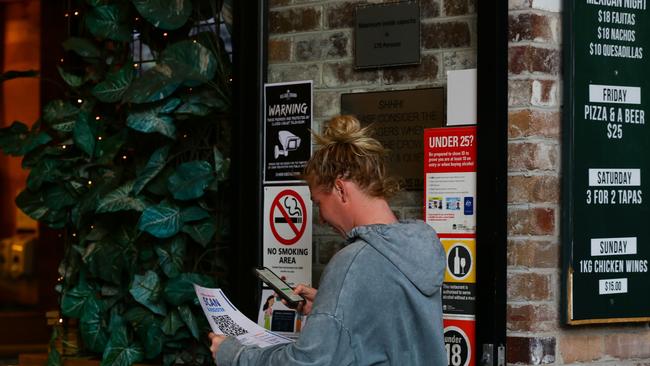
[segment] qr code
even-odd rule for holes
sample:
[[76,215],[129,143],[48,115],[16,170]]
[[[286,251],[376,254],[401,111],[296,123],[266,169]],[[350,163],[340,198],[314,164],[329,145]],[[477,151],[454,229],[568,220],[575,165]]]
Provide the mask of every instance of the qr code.
[[227,315],[221,315],[219,316],[212,316],[219,329],[227,336],[234,336],[234,337],[248,333],[247,330],[243,329],[238,325]]

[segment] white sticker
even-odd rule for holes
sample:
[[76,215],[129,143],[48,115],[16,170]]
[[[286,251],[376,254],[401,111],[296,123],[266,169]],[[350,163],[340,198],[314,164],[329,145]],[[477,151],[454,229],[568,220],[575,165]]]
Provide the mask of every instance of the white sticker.
[[631,87],[607,85],[589,85],[589,102],[596,103],[606,103],[629,104],[641,104],[641,87]]
[[641,169],[588,169],[589,186],[641,186]]
[[591,238],[591,256],[597,256],[626,255],[637,254],[637,237],[621,237],[619,238]]
[[627,278],[619,278],[615,279],[607,279],[599,280],[599,295],[626,293],[628,292],[627,285]]

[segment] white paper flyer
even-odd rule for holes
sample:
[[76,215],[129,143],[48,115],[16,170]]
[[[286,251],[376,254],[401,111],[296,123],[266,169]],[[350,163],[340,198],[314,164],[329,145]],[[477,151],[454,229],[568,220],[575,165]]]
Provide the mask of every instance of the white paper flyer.
[[194,284],[195,291],[204,312],[213,332],[219,334],[236,337],[243,345],[255,345],[263,348],[274,345],[285,343],[294,342],[290,339],[274,333],[261,327],[238,311],[220,289],[205,288]]

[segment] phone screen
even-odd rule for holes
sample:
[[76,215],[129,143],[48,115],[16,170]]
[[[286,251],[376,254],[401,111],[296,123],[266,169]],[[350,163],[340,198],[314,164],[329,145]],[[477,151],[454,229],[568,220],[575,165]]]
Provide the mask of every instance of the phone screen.
[[256,269],[262,280],[278,291],[285,295],[285,297],[294,302],[299,302],[304,300],[302,297],[294,293],[292,288],[285,282],[267,268],[261,269]]

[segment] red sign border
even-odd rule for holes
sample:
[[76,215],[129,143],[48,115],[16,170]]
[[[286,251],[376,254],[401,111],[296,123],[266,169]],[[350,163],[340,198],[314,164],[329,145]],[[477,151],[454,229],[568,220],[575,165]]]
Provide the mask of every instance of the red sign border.
[[[306,229],[307,225],[307,214],[306,205],[299,193],[294,190],[290,189],[285,189],[277,194],[270,206],[269,213],[269,224],[272,232],[274,236],[280,244],[285,245],[292,245],[298,242],[302,237]],[[274,226],[274,217],[273,213],[276,206],[281,210],[279,201],[282,196],[289,195],[295,197],[298,201],[303,211],[303,222],[302,227],[299,231],[294,239],[286,239],[281,236],[277,231]]]

